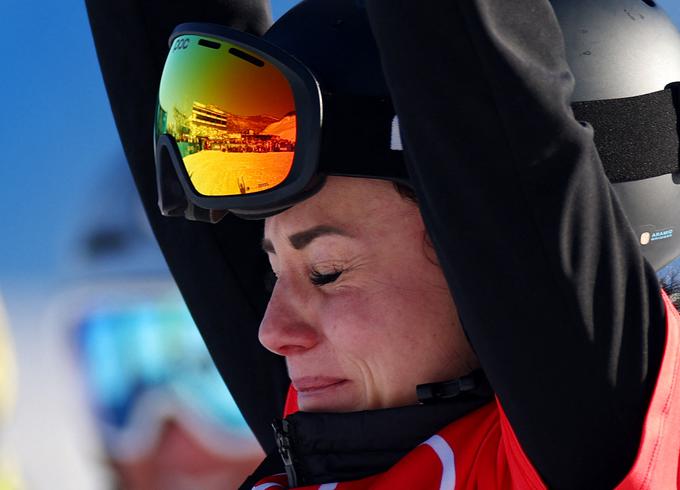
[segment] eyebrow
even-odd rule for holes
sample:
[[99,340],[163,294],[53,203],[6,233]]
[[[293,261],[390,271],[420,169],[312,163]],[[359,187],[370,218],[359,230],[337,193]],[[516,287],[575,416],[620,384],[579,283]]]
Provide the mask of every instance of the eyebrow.
[[[292,247],[297,250],[301,250],[311,243],[311,242],[320,237],[330,235],[335,235],[347,237],[353,237],[348,232],[340,228],[328,225],[319,225],[293,234],[288,237],[288,239]],[[275,250],[271,240],[264,238],[262,242],[262,249],[266,252],[276,254]]]

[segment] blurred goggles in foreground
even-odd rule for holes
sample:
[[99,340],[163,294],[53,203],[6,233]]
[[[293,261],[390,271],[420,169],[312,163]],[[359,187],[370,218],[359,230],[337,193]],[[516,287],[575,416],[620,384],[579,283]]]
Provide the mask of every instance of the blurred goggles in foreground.
[[229,456],[257,450],[257,445],[210,357],[201,337],[181,299],[172,297],[165,300],[143,300],[94,308],[84,316],[76,332],[77,350],[91,404],[108,452],[117,460],[135,460],[147,454],[158,444],[164,424],[171,421],[179,424],[207,448],[218,454]]
[[360,176],[386,179],[408,183],[399,134],[398,121],[388,97],[351,96],[326,93],[309,69],[289,54],[260,38],[212,24],[181,24],[170,37],[170,49],[161,78],[154,130],[156,171],[160,207],[163,215],[215,222],[229,212],[246,217],[260,218],[283,210],[317,191],[326,175]]

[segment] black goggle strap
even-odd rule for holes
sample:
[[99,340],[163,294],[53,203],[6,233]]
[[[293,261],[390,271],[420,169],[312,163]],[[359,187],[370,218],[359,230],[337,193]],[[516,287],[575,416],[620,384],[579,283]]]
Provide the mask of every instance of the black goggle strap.
[[322,141],[319,159],[319,172],[328,175],[337,175],[380,178],[399,181],[408,184],[409,180],[404,158],[398,119],[390,99],[386,97],[358,96],[331,94],[323,94],[323,112]]
[[[665,90],[629,98],[576,102],[572,106],[576,119],[590,123],[595,129],[595,140],[605,172],[612,183],[642,180],[680,171],[680,81],[669,85]],[[324,93],[324,120],[319,172],[326,174],[383,178],[405,182],[409,181],[402,150],[398,120],[390,99],[386,97],[352,96]]]
[[[575,102],[572,106],[576,119],[590,123],[595,129],[595,141],[605,172],[612,183],[635,181],[677,172],[680,168],[680,81],[668,85],[665,90],[628,98]],[[384,178],[408,184],[409,180],[402,150],[399,122],[389,97],[377,97],[324,94],[324,116],[319,171],[324,174]]]
[[[612,183],[642,180],[680,171],[680,81],[669,85],[665,90],[629,98],[576,102],[572,106],[576,119],[590,123],[595,129],[595,141],[607,176]],[[326,174],[383,178],[401,181],[407,184],[409,180],[402,150],[398,119],[390,99],[386,97],[353,96],[324,93],[324,118],[319,172]]]
[[680,142],[678,125],[680,110],[680,83],[669,84],[665,90],[634,97],[573,103],[572,106],[576,120],[589,122],[595,128],[595,142],[606,174],[612,183],[626,182],[646,179],[679,171],[679,156]]

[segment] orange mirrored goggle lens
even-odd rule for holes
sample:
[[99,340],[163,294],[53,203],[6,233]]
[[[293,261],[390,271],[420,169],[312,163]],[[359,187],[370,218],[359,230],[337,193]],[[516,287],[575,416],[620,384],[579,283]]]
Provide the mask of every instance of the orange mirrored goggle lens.
[[289,83],[281,71],[269,62],[242,48],[220,39],[204,36],[184,35],[176,38],[170,49],[161,80],[155,126],[156,138],[165,133],[171,135],[177,144],[187,174],[196,191],[204,196],[227,196],[265,191],[283,183],[291,169],[295,150],[297,128],[294,96]]

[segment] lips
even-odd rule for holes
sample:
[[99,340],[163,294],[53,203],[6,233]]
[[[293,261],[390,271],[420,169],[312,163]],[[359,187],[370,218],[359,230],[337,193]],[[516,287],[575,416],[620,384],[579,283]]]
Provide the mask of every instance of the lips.
[[298,393],[309,394],[322,391],[339,386],[347,381],[346,379],[322,376],[307,376],[309,377],[293,378],[292,383]]

